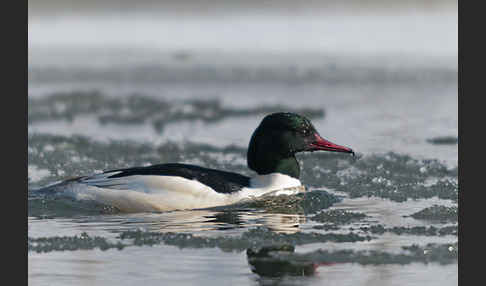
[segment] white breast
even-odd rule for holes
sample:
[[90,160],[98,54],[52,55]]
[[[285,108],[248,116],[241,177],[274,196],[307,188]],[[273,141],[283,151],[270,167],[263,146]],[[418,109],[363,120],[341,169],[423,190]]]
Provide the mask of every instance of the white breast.
[[239,192],[234,195],[239,199],[243,199],[248,198],[257,197],[268,194],[277,195],[284,194],[289,195],[297,193],[303,191],[301,182],[297,179],[280,173],[272,173],[265,175],[259,175],[250,179],[250,188],[244,188]]
[[297,179],[280,173],[273,173],[265,175],[258,175],[254,177],[250,180],[250,184],[251,188],[267,188],[276,189],[289,188],[294,187],[301,186],[301,182]]

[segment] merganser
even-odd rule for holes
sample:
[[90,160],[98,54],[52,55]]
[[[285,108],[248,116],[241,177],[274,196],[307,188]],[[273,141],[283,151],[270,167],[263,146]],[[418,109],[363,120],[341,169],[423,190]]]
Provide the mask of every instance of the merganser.
[[306,190],[299,181],[300,167],[294,155],[299,152],[311,152],[321,150],[354,154],[353,149],[335,144],[322,138],[308,119],[298,114],[281,112],[267,115],[254,132],[250,141],[247,154],[247,163],[249,168],[258,174],[251,178],[240,174],[192,165],[177,163],[160,164],[156,165],[104,171],[103,173],[69,179],[40,189],[52,193],[65,195],[78,200],[91,200],[114,207],[123,212],[166,211],[186,209],[197,209],[232,204],[241,200],[268,194],[292,194]]

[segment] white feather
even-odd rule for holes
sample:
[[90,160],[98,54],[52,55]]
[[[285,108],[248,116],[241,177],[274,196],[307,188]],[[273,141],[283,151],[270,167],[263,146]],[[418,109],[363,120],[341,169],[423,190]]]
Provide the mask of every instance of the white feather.
[[117,173],[109,173],[107,174],[99,174],[70,183],[65,190],[64,193],[80,200],[93,200],[105,204],[114,206],[122,211],[129,212],[156,211],[167,211],[171,210],[205,208],[231,204],[241,200],[257,197],[267,194],[277,195],[284,194],[294,194],[303,190],[298,188],[302,185],[299,180],[279,173],[257,176],[251,179],[249,188],[244,188],[239,192],[228,194],[219,193],[208,186],[197,181],[175,176],[137,175],[115,178],[107,178]]
[[295,194],[300,186],[302,186],[299,180],[283,174],[279,173],[273,173],[265,175],[259,175],[251,178],[250,183],[250,188],[243,188],[240,192],[233,194],[241,199],[256,197],[269,194],[276,195],[284,194],[289,195]]

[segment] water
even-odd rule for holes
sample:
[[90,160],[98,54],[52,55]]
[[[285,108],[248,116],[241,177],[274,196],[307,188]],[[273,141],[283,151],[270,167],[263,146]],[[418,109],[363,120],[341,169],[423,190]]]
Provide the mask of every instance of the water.
[[301,181],[309,188],[305,195],[274,198],[203,210],[125,214],[103,205],[43,197],[29,192],[28,243],[29,282],[36,285],[99,285],[144,283],[148,285],[275,285],[456,285],[458,276],[457,259],[458,132],[457,117],[457,8],[436,9],[420,7],[410,10],[390,7],[383,11],[351,13],[349,5],[336,12],[304,11],[288,16],[289,11],[271,11],[267,8],[263,14],[214,12],[227,15],[223,18],[189,14],[182,23],[171,14],[120,11],[47,17],[41,13],[29,13],[29,65],[28,164],[29,190],[70,177],[89,174],[108,169],[172,162],[185,162],[252,175],[246,166],[246,148],[252,133],[265,114],[283,110],[306,114],[324,138],[354,148],[358,157],[326,153],[298,154],[302,169]]

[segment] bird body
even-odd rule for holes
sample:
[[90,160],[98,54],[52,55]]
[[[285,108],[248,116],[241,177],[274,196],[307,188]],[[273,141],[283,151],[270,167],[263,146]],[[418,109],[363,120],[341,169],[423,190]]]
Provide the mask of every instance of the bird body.
[[317,132],[309,120],[302,116],[291,113],[275,113],[265,117],[252,135],[247,155],[248,166],[258,174],[252,177],[230,172],[186,164],[172,163],[105,171],[103,173],[75,178],[51,185],[40,191],[54,193],[80,200],[90,200],[115,207],[123,212],[163,211],[205,208],[231,204],[244,200],[267,195],[294,194],[305,190],[299,179],[300,168],[295,156],[297,152],[325,150],[338,152],[355,153],[349,148],[337,145],[322,138]]

